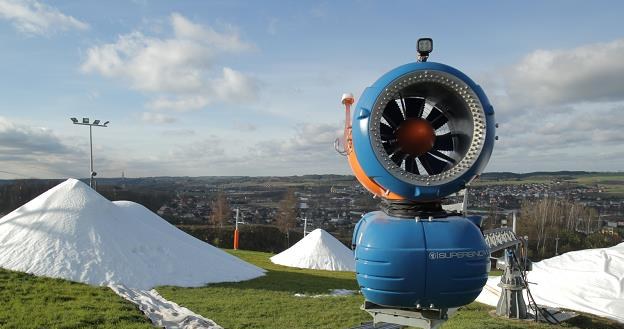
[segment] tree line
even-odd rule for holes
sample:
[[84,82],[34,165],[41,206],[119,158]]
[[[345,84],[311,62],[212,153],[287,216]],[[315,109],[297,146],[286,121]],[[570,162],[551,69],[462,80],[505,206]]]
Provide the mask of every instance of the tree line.
[[[0,214],[6,214],[20,207],[58,184],[63,180],[18,180],[12,183],[4,184],[0,185]],[[132,201],[141,204],[152,211],[155,212],[164,204],[176,195],[172,192],[138,189],[122,189],[117,186],[109,185],[98,186],[97,192],[109,200],[113,201],[122,200]]]
[[601,232],[602,222],[597,211],[593,208],[570,201],[551,198],[547,198],[536,201],[526,201],[522,203],[518,220],[517,231],[521,236],[529,236],[529,255],[536,259],[548,258],[554,255],[581,249],[610,247],[620,242],[622,238],[617,234],[607,234]]
[[[297,223],[297,198],[293,189],[289,189],[284,192],[283,199],[279,202],[277,211],[274,220],[276,232],[264,229],[256,229],[256,231],[263,230],[268,234],[275,237],[277,233],[281,233],[285,239],[285,244],[287,247],[291,245],[291,235]],[[208,224],[217,230],[216,233],[211,230],[206,230],[204,239],[210,242],[215,242],[220,247],[222,239],[224,227],[233,216],[233,211],[227,199],[226,195],[222,192],[218,192],[215,198],[211,203],[211,213]],[[243,229],[243,225],[238,227],[241,232],[241,240],[244,235],[251,235],[247,228]],[[281,249],[284,243],[278,242],[274,244],[277,249]],[[208,235],[214,235],[215,237],[211,239]],[[301,237],[292,239],[298,241]],[[267,249],[264,245],[261,250]],[[188,226],[183,226],[188,230]],[[243,243],[240,247],[244,247]]]
[[34,198],[58,184],[61,181],[55,180],[35,180],[25,179],[23,180],[19,180],[12,183],[4,184],[0,185],[0,214],[6,214],[20,207]]
[[[288,189],[283,195],[282,199],[279,203],[276,217],[274,221],[275,225],[240,225],[241,248],[264,251],[280,251],[288,247],[303,237],[303,233],[294,231],[297,223],[297,198],[293,189]],[[211,227],[199,226],[193,229],[189,226],[182,226],[185,230],[199,238],[220,247],[231,248],[231,242],[233,234],[233,226],[229,226],[228,221],[234,217],[233,211],[228,201],[225,193],[221,191],[217,193],[210,205],[211,211],[207,224]],[[0,215],[8,213],[20,207],[61,182],[61,180],[19,180],[12,183],[0,185]],[[128,189],[113,185],[100,185],[96,191],[110,201],[123,200],[136,202],[155,212],[164,204],[175,197],[174,192],[150,190]]]

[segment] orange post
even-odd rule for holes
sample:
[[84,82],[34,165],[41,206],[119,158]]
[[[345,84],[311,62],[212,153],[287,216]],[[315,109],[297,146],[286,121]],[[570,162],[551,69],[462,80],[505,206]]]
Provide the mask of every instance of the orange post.
[[239,242],[239,231],[237,227],[234,232],[234,250],[238,250]]

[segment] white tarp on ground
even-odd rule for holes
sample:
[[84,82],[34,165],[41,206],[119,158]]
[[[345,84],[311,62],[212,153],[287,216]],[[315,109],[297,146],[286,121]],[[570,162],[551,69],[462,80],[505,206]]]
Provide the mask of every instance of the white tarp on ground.
[[314,298],[333,297],[340,297],[351,296],[358,293],[359,292],[355,290],[343,289],[330,289],[328,294],[322,294],[310,295],[299,293],[294,294],[295,297],[305,297]]
[[286,266],[299,268],[338,271],[355,271],[355,262],[353,252],[329,233],[321,229],[316,229],[308,234],[302,239],[288,249],[270,258],[273,263]]
[[[612,319],[624,323],[624,242],[616,246],[610,248],[582,250],[571,252],[535,263],[532,271],[528,273],[528,280],[532,294],[538,304],[548,306],[573,310],[592,314]],[[483,291],[476,301],[495,306],[500,295],[500,287],[497,286],[500,281],[500,277],[490,277]]]
[[151,320],[154,325],[168,329],[224,329],[213,321],[195,313],[186,308],[180,306],[163,298],[157,291],[153,289],[149,291],[137,289],[128,288],[122,285],[110,285],[110,288],[116,293],[126,299],[136,304],[143,313]]
[[0,267],[50,277],[61,278],[96,285],[122,284],[131,288],[147,289],[160,285],[191,286],[201,286],[208,283],[244,281],[264,275],[264,270],[239,259],[183,232],[139,204],[126,201],[111,202],[80,181],[70,178],[0,219]]

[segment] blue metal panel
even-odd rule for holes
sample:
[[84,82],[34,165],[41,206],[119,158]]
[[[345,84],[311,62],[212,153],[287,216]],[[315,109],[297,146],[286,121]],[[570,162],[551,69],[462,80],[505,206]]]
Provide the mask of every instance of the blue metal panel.
[[354,234],[356,265],[356,278],[366,299],[376,304],[394,307],[428,307],[432,304],[437,308],[461,306],[472,302],[479,294],[487,279],[489,256],[489,252],[478,227],[466,218],[460,217],[451,217],[429,221],[419,221],[395,218],[378,211],[366,214],[360,222]]
[[425,242],[422,225],[408,220],[400,220],[389,216],[382,212],[378,211],[366,214],[362,220],[364,224],[359,228],[355,238],[357,244],[355,252],[356,262],[356,276],[362,292],[366,299],[380,305],[393,306],[414,306],[419,297],[425,295],[426,269]]
[[488,275],[489,251],[481,232],[471,221],[462,217],[449,217],[444,219],[437,219],[431,222],[424,222],[425,235],[427,239],[427,277],[426,294],[429,299],[429,303],[438,307],[453,307],[465,305],[475,300],[480,293],[487,280]]

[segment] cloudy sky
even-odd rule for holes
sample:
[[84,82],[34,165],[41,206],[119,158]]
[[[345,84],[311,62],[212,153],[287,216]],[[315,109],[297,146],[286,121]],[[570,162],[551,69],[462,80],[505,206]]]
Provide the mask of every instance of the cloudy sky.
[[69,117],[87,117],[111,122],[108,128],[94,128],[96,171],[103,177],[120,177],[122,170],[130,177],[176,175],[287,175],[321,173],[350,173],[345,159],[333,151],[333,140],[339,134],[343,118],[340,97],[343,92],[353,92],[357,97],[366,86],[393,67],[415,60],[415,40],[421,36],[434,37],[435,49],[430,59],[460,68],[483,86],[495,106],[500,136],[487,171],[587,170],[598,171],[622,171],[624,167],[624,49],[623,1],[470,1],[238,1],[234,0],[192,1],[0,0],[0,178],[88,176],[88,128],[71,124]]

